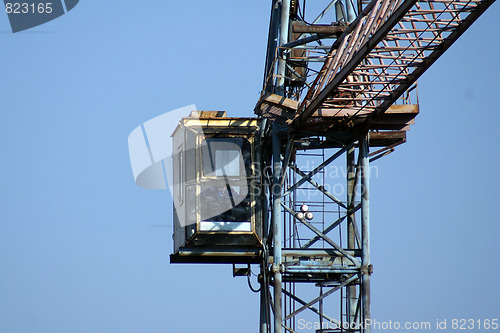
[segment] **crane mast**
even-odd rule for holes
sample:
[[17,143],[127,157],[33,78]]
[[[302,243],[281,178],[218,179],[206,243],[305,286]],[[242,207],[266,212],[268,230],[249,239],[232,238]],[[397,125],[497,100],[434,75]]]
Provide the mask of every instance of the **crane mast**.
[[[323,6],[316,1],[296,0],[272,0],[270,22],[262,91],[254,109],[256,117],[229,118],[224,111],[197,111],[194,104],[154,118],[135,129],[129,137],[129,149],[133,173],[137,184],[146,188],[165,188],[164,171],[172,171],[170,183],[173,201],[173,254],[169,257],[172,263],[233,263],[233,276],[247,276],[251,290],[260,294],[259,333],[272,333],[312,331],[319,333],[353,332],[370,333],[374,323],[371,315],[370,278],[374,270],[370,258],[370,176],[378,171],[371,163],[395,151],[396,147],[406,142],[406,134],[419,112],[417,80],[495,0],[332,0]],[[251,265],[260,265],[258,291],[250,284]],[[164,146],[171,136],[171,149]]]
[[369,191],[370,163],[394,151],[395,147],[406,141],[406,133],[419,111],[417,89],[417,80],[494,1],[443,0],[419,1],[412,0],[332,1],[322,8],[312,1],[276,0],[272,4],[267,52],[262,94],[254,111],[262,120],[263,160],[270,210],[268,228],[264,233],[264,249],[260,273],[261,290],[260,333],[295,332],[312,329],[318,332],[371,332],[372,324],[370,305],[370,279],[373,269],[370,259],[370,238]]

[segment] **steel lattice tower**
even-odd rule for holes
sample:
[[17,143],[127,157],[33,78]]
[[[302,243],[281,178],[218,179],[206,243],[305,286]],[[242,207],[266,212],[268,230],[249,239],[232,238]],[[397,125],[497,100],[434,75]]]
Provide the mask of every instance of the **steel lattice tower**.
[[[416,79],[494,2],[442,0],[430,1],[380,0],[351,2],[332,1],[322,8],[312,6],[305,1],[273,0],[272,5],[263,92],[254,112],[264,119],[262,123],[264,176],[269,200],[269,218],[265,221],[264,247],[260,278],[261,288],[260,333],[295,332],[311,328],[318,332],[370,332],[370,276],[373,270],[370,260],[369,178],[371,162],[392,152],[396,146],[406,142],[406,132],[419,112]],[[318,14],[308,21],[305,15],[312,12]],[[345,172],[332,173],[331,169]]]
[[[332,0],[322,7],[316,2],[310,4],[304,0],[272,0],[270,23],[262,93],[254,109],[258,117],[231,118],[223,111],[191,111],[189,116],[183,114],[172,135],[174,253],[169,257],[172,263],[233,263],[233,276],[247,276],[251,290],[260,292],[260,333],[298,332],[314,330],[318,333],[349,332],[371,332],[370,277],[373,271],[370,259],[370,163],[394,151],[395,147],[406,142],[406,134],[419,112],[416,81],[495,0],[357,0]],[[137,183],[146,188],[157,188],[153,179],[163,179],[164,149],[152,151],[152,141],[159,146],[168,141],[163,129],[176,120],[162,114],[135,129],[129,137],[132,167]],[[251,264],[260,264],[259,290],[255,290],[250,283]],[[244,269],[235,264],[247,264]]]

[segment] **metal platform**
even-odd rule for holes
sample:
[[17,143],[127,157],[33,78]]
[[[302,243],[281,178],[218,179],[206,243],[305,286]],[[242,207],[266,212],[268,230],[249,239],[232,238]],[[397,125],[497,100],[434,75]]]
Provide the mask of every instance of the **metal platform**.
[[258,248],[251,248],[245,249],[241,247],[206,247],[202,248],[182,248],[176,253],[170,255],[170,263],[239,263],[243,264],[256,263],[260,263],[262,260],[262,250]]

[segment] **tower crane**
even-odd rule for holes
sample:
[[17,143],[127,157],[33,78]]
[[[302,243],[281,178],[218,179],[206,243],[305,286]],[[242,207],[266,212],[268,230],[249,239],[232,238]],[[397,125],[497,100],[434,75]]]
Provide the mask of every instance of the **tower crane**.
[[[405,142],[406,133],[418,112],[417,80],[494,1],[407,1],[375,0],[368,3],[361,0],[332,1],[325,7],[316,9],[318,16],[311,22],[307,22],[304,14],[314,10],[308,1],[273,1],[263,93],[256,107],[256,114],[270,121],[268,136],[273,143],[273,183],[280,185],[272,189],[272,243],[272,261],[270,273],[264,275],[261,320],[261,332],[295,332],[305,328],[297,322],[305,311],[318,316],[316,332],[371,332],[370,277],[373,270],[370,260],[369,177],[369,163],[393,151],[396,146]],[[325,184],[313,180],[330,164],[345,154],[347,173],[345,181],[347,194],[344,201],[325,189]],[[309,221],[297,212],[305,192],[299,193],[304,183],[322,193],[322,200],[315,200],[317,213],[322,217]],[[310,160],[308,152],[333,148],[338,150],[329,157],[324,155],[317,167],[306,171],[300,169],[300,158]],[[340,294],[335,317],[325,311],[326,296]],[[310,301],[299,297],[299,290],[313,284],[320,293]],[[325,21],[326,14],[334,7],[336,13],[336,22]],[[274,310],[274,326],[271,330],[269,307]],[[337,219],[324,215],[335,210]],[[302,148],[303,156],[296,152]],[[371,147],[378,148],[369,154]]]
[[[259,289],[251,288],[260,294],[260,333],[298,332],[313,329],[317,332],[371,332],[370,279],[373,269],[370,259],[369,179],[371,162],[385,156],[406,141],[406,134],[419,112],[417,80],[494,1],[490,0],[334,0],[321,7],[317,2],[302,0],[273,0],[272,4],[262,92],[254,110],[256,117],[230,118],[224,112],[191,110],[191,114],[181,119],[172,135],[174,222],[174,251],[171,263],[231,263],[234,276],[247,276],[250,284],[251,265],[259,265]],[[335,165],[346,168],[342,177],[332,177],[328,170]],[[137,180],[141,171],[134,171]],[[143,145],[150,154],[153,149]]]

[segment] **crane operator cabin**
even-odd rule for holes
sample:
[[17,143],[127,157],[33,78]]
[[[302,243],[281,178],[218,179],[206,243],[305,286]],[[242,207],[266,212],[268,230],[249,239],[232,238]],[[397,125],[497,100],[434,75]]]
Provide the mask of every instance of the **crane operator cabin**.
[[257,260],[262,242],[261,199],[261,177],[259,149],[260,145],[260,120],[256,118],[227,118],[225,112],[217,111],[193,111],[190,116],[182,119],[172,134],[173,150],[173,175],[174,183],[173,190],[174,212],[174,253],[171,257],[171,262],[251,262]]

